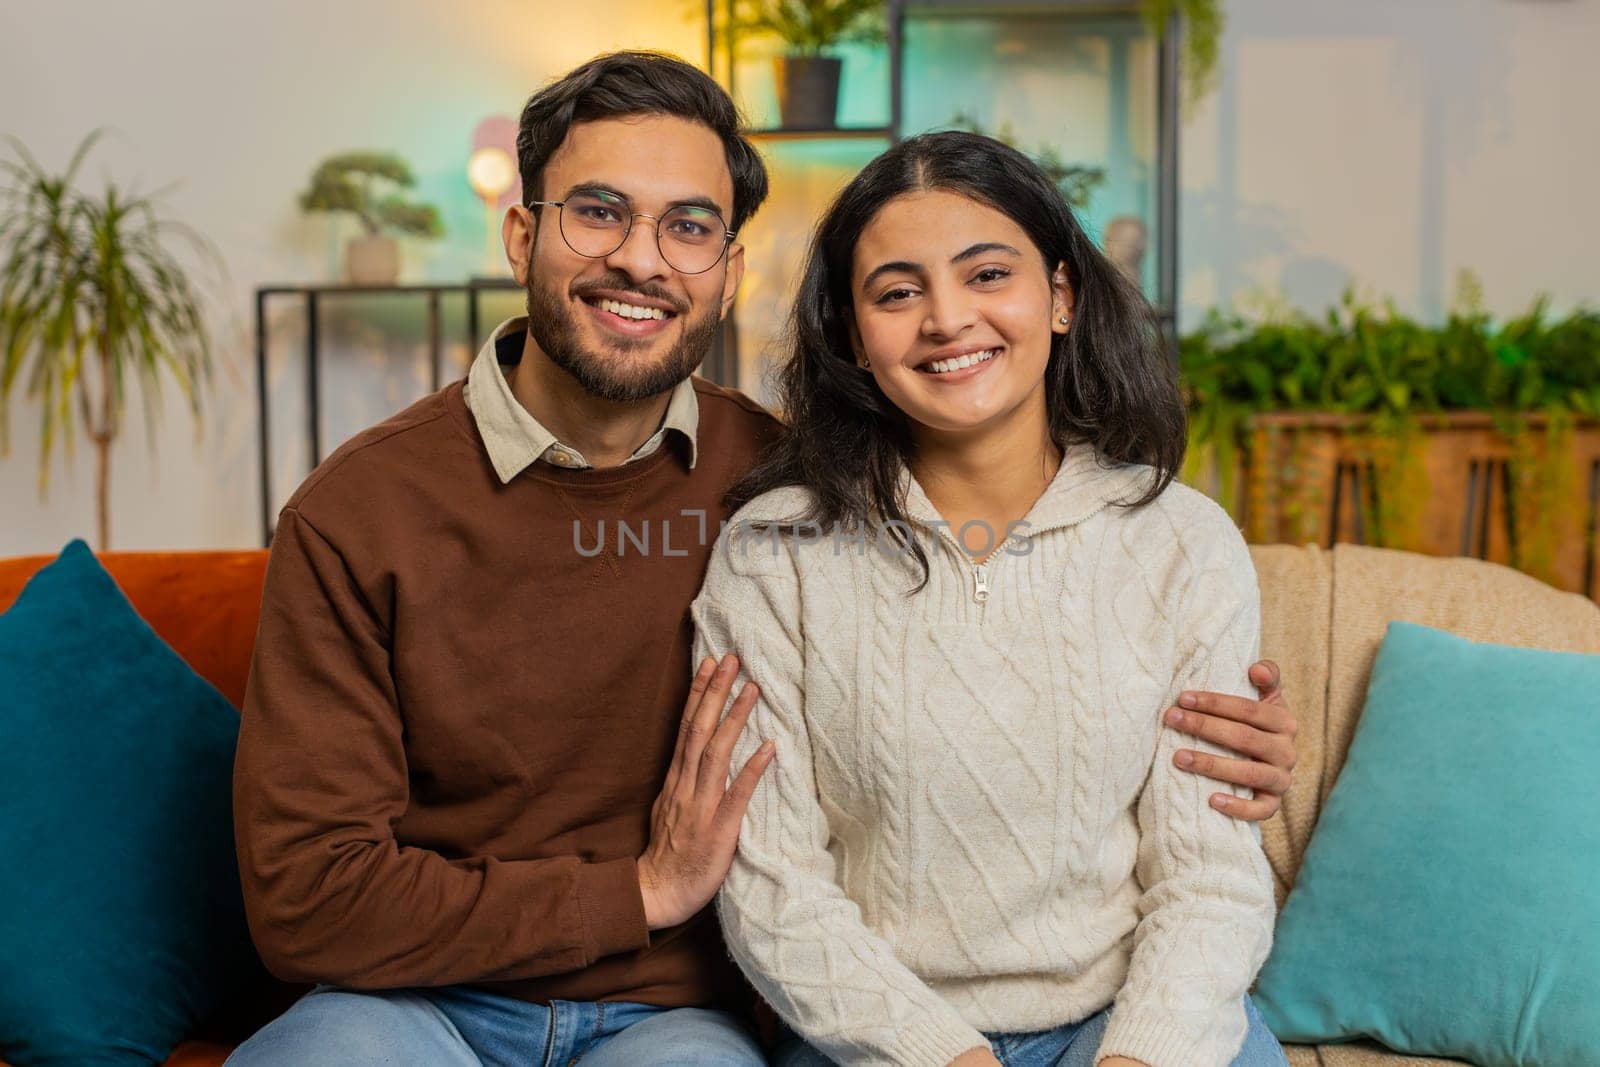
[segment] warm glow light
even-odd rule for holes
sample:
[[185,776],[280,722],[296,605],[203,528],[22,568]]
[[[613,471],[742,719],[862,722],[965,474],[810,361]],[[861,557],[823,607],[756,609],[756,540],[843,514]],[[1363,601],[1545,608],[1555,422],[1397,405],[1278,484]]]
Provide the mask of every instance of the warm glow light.
[[492,204],[513,185],[516,179],[515,165],[511,157],[504,149],[493,146],[485,146],[474,151],[469,160],[467,171],[470,185],[479,197]]

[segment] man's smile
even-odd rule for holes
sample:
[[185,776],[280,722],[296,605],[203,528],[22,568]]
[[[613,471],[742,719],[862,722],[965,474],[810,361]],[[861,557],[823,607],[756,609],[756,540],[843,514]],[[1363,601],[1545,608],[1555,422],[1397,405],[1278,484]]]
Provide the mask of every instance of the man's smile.
[[653,337],[664,331],[668,323],[678,317],[679,311],[668,301],[630,292],[611,290],[595,290],[579,294],[579,301],[586,307],[591,318],[604,330],[631,338]]

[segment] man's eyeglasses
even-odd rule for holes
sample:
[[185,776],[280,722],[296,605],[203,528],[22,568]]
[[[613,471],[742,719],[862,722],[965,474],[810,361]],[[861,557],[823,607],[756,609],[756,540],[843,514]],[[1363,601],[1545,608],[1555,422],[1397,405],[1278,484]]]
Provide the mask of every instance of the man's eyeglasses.
[[679,205],[659,216],[629,211],[625,201],[616,195],[596,190],[575,192],[564,201],[530,201],[528,207],[549,206],[558,209],[560,233],[573,252],[589,258],[601,258],[611,255],[626,242],[635,219],[644,218],[654,220],[656,242],[662,258],[678,273],[688,275],[704,273],[716,265],[734,236],[719,213],[703,206]]

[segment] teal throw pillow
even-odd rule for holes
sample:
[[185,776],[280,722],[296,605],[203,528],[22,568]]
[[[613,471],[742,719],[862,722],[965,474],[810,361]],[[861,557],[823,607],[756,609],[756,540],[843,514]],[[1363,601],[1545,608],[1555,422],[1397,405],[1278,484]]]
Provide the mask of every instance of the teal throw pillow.
[[27,584],[12,607],[0,617],[0,1057],[19,1067],[34,1064],[111,1065],[160,1063],[238,980],[258,973],[243,916],[232,837],[230,779],[239,718],[225,698],[184,663],[139,616],[84,543],[76,540]]
[[1419,625],[1391,623],[1375,663],[1364,709],[1343,770],[1318,822],[1253,997],[1260,1013],[1280,1040],[1328,1044],[1368,1036],[1397,1051],[1462,1059],[1483,1067],[1593,1067],[1600,1062],[1600,657],[1481,644]]

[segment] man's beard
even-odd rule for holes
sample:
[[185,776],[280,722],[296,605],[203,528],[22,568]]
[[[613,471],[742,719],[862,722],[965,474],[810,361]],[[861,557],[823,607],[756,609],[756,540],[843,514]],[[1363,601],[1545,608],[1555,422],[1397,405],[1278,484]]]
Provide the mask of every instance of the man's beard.
[[[708,354],[720,324],[716,306],[694,320],[685,320],[678,340],[658,362],[635,367],[627,357],[654,344],[654,339],[612,338],[609,345],[615,354],[600,354],[583,347],[568,303],[548,286],[540,286],[530,277],[527,289],[527,309],[530,334],[549,360],[571,375],[592,396],[618,403],[634,403],[665,393],[690,376]],[[683,318],[682,302],[650,287],[638,287],[623,277],[610,275],[582,286],[580,291],[603,289],[640,294],[672,303],[679,318]]]

